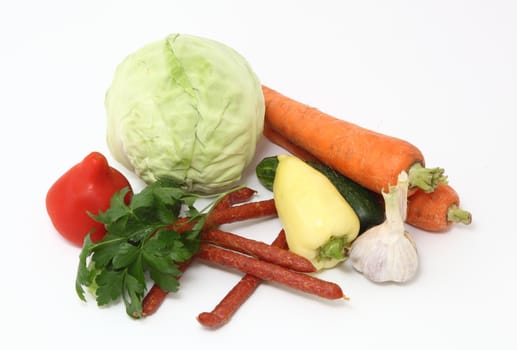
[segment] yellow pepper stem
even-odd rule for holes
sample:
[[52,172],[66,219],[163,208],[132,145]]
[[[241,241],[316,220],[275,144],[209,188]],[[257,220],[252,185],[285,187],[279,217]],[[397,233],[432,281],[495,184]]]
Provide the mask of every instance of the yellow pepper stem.
[[343,237],[336,237],[332,236],[326,243],[319,248],[318,259],[321,260],[331,259],[342,260],[345,258],[345,247],[347,240]]

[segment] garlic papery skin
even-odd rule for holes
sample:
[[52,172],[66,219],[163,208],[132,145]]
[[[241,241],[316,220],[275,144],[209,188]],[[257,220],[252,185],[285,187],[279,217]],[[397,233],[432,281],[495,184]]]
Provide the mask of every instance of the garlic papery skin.
[[407,206],[408,177],[406,172],[402,172],[399,176],[397,185],[389,187],[389,193],[382,192],[385,202],[386,220],[381,224],[371,228],[358,237],[351,246],[349,254],[349,260],[355,269],[374,282],[405,282],[414,277],[418,268],[418,255],[416,245],[409,233],[405,230],[404,221],[406,216]]

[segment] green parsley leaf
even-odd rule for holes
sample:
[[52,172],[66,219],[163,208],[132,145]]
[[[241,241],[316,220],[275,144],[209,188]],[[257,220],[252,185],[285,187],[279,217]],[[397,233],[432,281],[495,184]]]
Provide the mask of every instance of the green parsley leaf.
[[175,292],[178,290],[179,286],[179,282],[177,277],[179,276],[181,272],[179,270],[177,276],[173,276],[169,274],[161,273],[160,271],[156,270],[151,270],[150,274],[152,279],[153,279],[158,286],[163,290],[169,292]]
[[171,263],[171,259],[167,256],[163,256],[144,251],[142,256],[145,263],[149,270],[162,272],[166,274],[172,275],[174,277],[178,276],[180,272],[176,264]]
[[140,254],[140,251],[138,247],[130,243],[126,242],[122,242],[122,243],[118,245],[118,250],[114,253],[112,261],[112,268],[117,270],[123,268],[127,267],[133,263]]
[[122,295],[123,289],[123,283],[125,274],[123,270],[115,271],[117,270],[109,270],[105,269],[100,271],[100,272],[95,279],[96,285],[97,283],[96,296],[97,304],[100,306],[108,304],[113,301],[115,301]]
[[110,243],[112,244],[94,245],[93,247],[95,252],[92,256],[91,260],[94,262],[97,269],[101,269],[106,267],[110,265],[114,256],[119,249],[119,244],[125,242],[118,239],[114,240],[107,240],[102,242],[106,243]]
[[144,248],[144,252],[149,252],[156,255],[167,256],[174,247],[175,243],[181,240],[180,234],[178,232],[165,228],[160,230],[159,230],[145,243]]
[[135,260],[128,268],[128,273],[139,281],[145,293],[146,283],[146,279],[145,275],[144,266],[142,262],[142,256],[140,253]]
[[84,290],[82,287],[83,285],[88,286],[91,284],[93,279],[91,271],[88,268],[87,259],[91,252],[91,248],[93,244],[90,238],[89,233],[84,240],[83,247],[81,253],[79,257],[79,264],[76,279],[75,286],[76,292],[80,299],[84,301],[86,300]]
[[143,283],[138,276],[136,277],[129,273],[125,275],[124,284],[125,292],[123,296],[124,303],[126,307],[126,311],[129,316],[137,318],[142,316],[142,305],[141,301],[143,298],[146,290],[145,285],[145,279]]
[[[84,286],[94,295],[99,306],[108,304],[122,298],[128,315],[137,318],[142,316],[142,301],[146,292],[147,276],[166,291],[176,291],[179,287],[178,277],[182,274],[178,264],[191,258],[199,249],[199,237],[206,219],[206,213],[216,202],[199,211],[194,206],[196,200],[200,196],[185,191],[176,183],[169,179],[161,179],[146,187],[139,193],[132,195],[130,204],[126,204],[124,199],[129,189],[125,188],[114,195],[107,210],[96,215],[88,214],[94,219],[105,224],[107,233],[100,242],[93,243],[88,235],[85,239],[80,255],[75,285],[77,294],[81,300],[85,300]],[[180,216],[183,206],[187,209],[187,216],[196,223],[190,231],[180,234],[170,228]]]
[[100,211],[97,215],[89,214],[95,220],[106,224],[110,224],[116,221],[120,218],[127,216],[129,208],[125,205],[124,199],[129,190],[127,187],[114,194],[110,201],[110,205],[109,209],[104,212]]

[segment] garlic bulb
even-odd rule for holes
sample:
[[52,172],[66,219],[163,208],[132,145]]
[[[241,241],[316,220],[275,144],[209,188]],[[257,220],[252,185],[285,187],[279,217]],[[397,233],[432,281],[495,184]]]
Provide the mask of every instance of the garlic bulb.
[[406,171],[399,174],[397,186],[391,186],[388,193],[382,193],[385,202],[386,220],[381,224],[371,228],[358,237],[353,243],[350,249],[349,258],[354,268],[363,274],[369,279],[375,282],[384,282],[388,281],[405,282],[411,279],[416,273],[418,266],[418,256],[415,242],[405,229],[404,222],[406,217],[407,207],[408,177]]

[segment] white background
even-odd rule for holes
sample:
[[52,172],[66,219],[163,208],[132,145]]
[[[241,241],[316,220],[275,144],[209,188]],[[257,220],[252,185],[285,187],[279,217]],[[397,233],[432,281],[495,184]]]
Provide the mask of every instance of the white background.
[[[2,213],[0,266],[1,340],[9,348],[140,349],[163,348],[258,349],[270,348],[399,349],[464,349],[468,348],[515,349],[516,281],[516,168],[515,164],[517,100],[517,2],[508,0],[448,1],[171,1],[47,1],[3,2],[0,6],[0,80]],[[46,191],[58,177],[94,149],[109,155],[105,141],[105,116],[103,98],[117,64],[130,52],[174,32],[205,36],[228,44],[245,56],[263,83],[289,96],[360,125],[413,142],[424,152],[429,166],[444,166],[451,184],[461,195],[463,208],[474,213],[472,226],[458,225],[445,234],[431,234],[408,227],[418,245],[421,265],[415,281],[404,285],[371,283],[346,264],[320,276],[340,284],[351,301],[327,302],[271,284],[262,285],[226,326],[213,332],[202,327],[195,318],[200,311],[210,311],[239,278],[240,274],[196,263],[184,275],[180,292],[168,298],[156,315],[143,320],[130,320],[121,303],[100,310],[93,301],[82,303],[73,292],[79,250],[62,239],[51,226],[44,206]],[[269,242],[279,230],[278,220],[235,225],[230,230]],[[258,199],[271,197],[256,181],[253,166],[264,156],[282,151],[262,140],[256,158],[242,182],[259,190]]]

